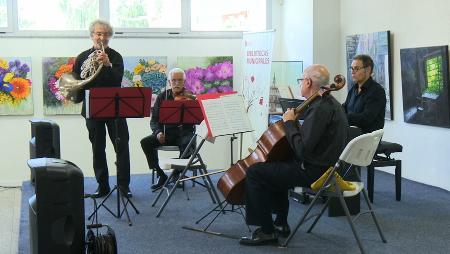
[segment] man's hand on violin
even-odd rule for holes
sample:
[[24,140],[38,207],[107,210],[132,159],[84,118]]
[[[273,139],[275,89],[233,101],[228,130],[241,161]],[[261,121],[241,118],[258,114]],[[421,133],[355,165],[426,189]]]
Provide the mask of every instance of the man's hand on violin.
[[283,122],[285,122],[291,120],[295,120],[296,118],[294,109],[290,108],[289,107],[283,115]]
[[157,134],[157,140],[158,140],[160,144],[164,144],[165,142],[165,134],[162,132],[161,132]]

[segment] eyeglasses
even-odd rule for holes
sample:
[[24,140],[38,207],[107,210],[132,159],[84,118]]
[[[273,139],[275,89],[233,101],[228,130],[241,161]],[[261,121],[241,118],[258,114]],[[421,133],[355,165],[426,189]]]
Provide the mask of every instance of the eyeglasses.
[[304,80],[311,79],[309,78],[298,78],[297,81],[298,84],[301,85],[301,82]]
[[109,33],[95,32],[93,34],[98,37],[104,36],[102,37],[110,37],[110,34]]
[[178,82],[184,82],[184,79],[171,79],[172,84],[173,83]]
[[367,66],[360,67],[356,66],[358,67],[349,67],[349,71],[354,72],[358,72],[360,70],[367,68]]

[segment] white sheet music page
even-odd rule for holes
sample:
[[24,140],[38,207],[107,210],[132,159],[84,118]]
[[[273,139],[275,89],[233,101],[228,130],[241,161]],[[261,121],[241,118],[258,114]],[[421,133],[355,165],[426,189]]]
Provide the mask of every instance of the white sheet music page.
[[202,100],[202,104],[207,118],[207,121],[213,137],[238,133],[251,131],[252,129],[247,115],[245,111],[242,97],[237,95],[229,95],[214,99]]

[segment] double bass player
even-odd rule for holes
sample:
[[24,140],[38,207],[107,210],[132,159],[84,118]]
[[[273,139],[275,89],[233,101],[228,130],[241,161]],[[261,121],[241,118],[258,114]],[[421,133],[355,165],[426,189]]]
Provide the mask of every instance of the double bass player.
[[[297,186],[309,187],[315,181],[331,166],[337,161],[346,144],[348,127],[347,118],[339,102],[331,95],[327,93],[314,99],[306,110],[303,125],[299,126],[293,109],[287,110],[283,115],[284,128],[289,145],[292,149],[294,156],[285,161],[256,163],[249,167],[246,173],[246,193],[245,197],[246,215],[246,221],[248,225],[260,226],[248,237],[242,237],[238,243],[245,245],[261,245],[277,243],[279,236],[286,237],[291,233],[287,220],[289,208],[288,190]],[[326,66],[316,64],[310,66],[305,70],[302,78],[298,79],[301,86],[301,93],[306,99],[319,92],[322,86],[329,85],[329,73]],[[271,217],[275,213],[275,220]]]

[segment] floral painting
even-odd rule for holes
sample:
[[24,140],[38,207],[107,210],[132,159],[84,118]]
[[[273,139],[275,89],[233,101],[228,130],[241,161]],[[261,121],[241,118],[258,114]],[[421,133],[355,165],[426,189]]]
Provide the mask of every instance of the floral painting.
[[43,88],[44,110],[45,115],[73,114],[81,114],[81,103],[76,104],[64,97],[59,88],[59,79],[63,73],[72,72],[72,69],[75,62],[75,57],[48,57],[42,59],[43,81]]
[[178,67],[184,69],[186,73],[186,83],[185,85],[186,89],[196,94],[217,93],[229,92],[233,91],[233,60],[232,56],[215,56],[213,57],[178,57],[177,62]]
[[16,58],[0,57],[0,80],[1,84],[0,91],[0,115],[28,115],[33,114],[32,82],[31,81],[31,58],[22,58],[14,57]]
[[122,87],[148,87],[152,88],[152,105],[153,105],[157,95],[166,87],[167,83],[167,58],[165,57],[147,56],[149,57],[124,57],[124,75],[122,81]]

